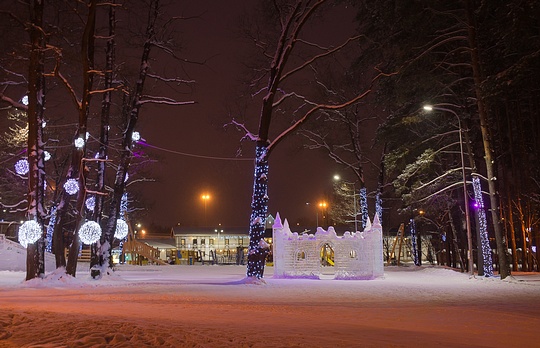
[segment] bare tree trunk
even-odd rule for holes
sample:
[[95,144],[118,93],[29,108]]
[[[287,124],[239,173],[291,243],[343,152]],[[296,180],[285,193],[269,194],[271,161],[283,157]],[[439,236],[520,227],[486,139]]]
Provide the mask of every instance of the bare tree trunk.
[[28,158],[30,171],[29,176],[28,206],[27,215],[29,219],[35,219],[38,223],[42,230],[42,236],[34,243],[27,245],[27,264],[26,281],[41,276],[45,273],[44,255],[45,251],[44,228],[44,218],[45,214],[43,202],[44,190],[43,132],[42,127],[45,98],[44,59],[45,39],[42,25],[44,6],[43,1],[33,0],[29,2],[30,23],[29,30],[31,48],[29,62],[28,87]]
[[[103,211],[105,188],[105,177],[106,161],[108,152],[109,136],[110,110],[112,94],[113,80],[113,74],[115,58],[115,40],[116,16],[115,0],[111,0],[112,5],[109,8],[109,36],[107,41],[105,74],[104,79],[104,87],[106,91],[103,95],[101,113],[100,136],[100,143],[98,157],[99,158],[96,185],[95,205],[93,217],[94,221],[101,225],[101,220]],[[90,269],[94,266],[100,266],[104,263],[103,256],[100,252],[102,243],[105,243],[105,234],[103,234],[99,241],[92,245],[92,255]],[[92,277],[97,278],[100,272],[96,270],[91,270]]]
[[[89,108],[93,84],[94,68],[94,60],[96,11],[97,0],[89,0],[88,6],[89,12],[82,40],[82,63],[83,89],[82,98],[79,111],[79,135],[86,137],[87,122],[89,113]],[[77,199],[76,210],[77,214],[76,219],[75,229],[72,234],[73,238],[70,248],[66,268],[66,273],[75,277],[76,272],[80,242],[78,234],[79,229],[84,221],[84,206],[86,194],[85,182],[84,159],[86,146],[84,146],[81,155],[79,164],[81,169],[78,174],[79,188]]]
[[130,103],[129,117],[126,129],[123,134],[122,149],[120,161],[116,174],[113,194],[109,209],[108,220],[104,230],[99,252],[99,267],[95,267],[94,277],[99,277],[103,275],[108,268],[112,266],[112,246],[117,220],[120,215],[120,207],[125,188],[125,178],[132,159],[132,135],[137,123],[140,112],[142,97],[149,64],[150,55],[155,35],[155,27],[156,21],[159,15],[159,1],[151,1],[149,20],[146,31],[146,39],[142,53],[138,80],[132,97]]

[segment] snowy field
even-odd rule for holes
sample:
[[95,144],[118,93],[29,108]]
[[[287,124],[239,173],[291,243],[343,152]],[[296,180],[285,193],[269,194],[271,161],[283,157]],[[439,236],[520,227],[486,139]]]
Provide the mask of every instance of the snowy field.
[[99,281],[92,281],[82,263],[76,279],[49,273],[46,278],[24,282],[22,255],[0,249],[0,347],[319,347],[538,347],[540,343],[540,278],[539,274],[514,276],[509,280],[471,278],[467,275],[441,268],[386,267],[384,279],[357,281],[273,279],[271,266],[266,268],[267,275],[263,284],[249,284],[244,281],[245,266],[122,266],[111,276]]

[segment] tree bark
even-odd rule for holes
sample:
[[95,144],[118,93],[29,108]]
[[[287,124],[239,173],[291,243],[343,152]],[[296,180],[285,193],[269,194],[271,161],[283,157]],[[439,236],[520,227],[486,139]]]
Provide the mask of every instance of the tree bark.
[[466,6],[468,26],[468,36],[471,58],[471,64],[473,73],[474,87],[476,98],[482,136],[487,173],[490,201],[490,208],[497,247],[499,266],[499,273],[502,280],[510,275],[510,269],[508,263],[508,255],[506,247],[506,238],[502,232],[499,217],[497,193],[495,183],[496,177],[494,171],[494,164],[493,151],[490,137],[487,110],[482,94],[481,87],[482,79],[476,34],[476,27],[474,21],[474,10],[472,7],[471,0],[466,0]]
[[45,214],[43,202],[44,192],[44,178],[43,133],[42,125],[45,100],[44,58],[45,40],[42,24],[43,20],[44,5],[42,1],[32,0],[29,4],[30,23],[29,30],[31,47],[29,61],[28,86],[28,147],[29,177],[28,206],[27,215],[28,219],[35,219],[41,227],[42,235],[37,242],[27,245],[27,264],[26,281],[41,276],[45,273],[45,264],[44,257],[45,253],[44,224],[44,218]]

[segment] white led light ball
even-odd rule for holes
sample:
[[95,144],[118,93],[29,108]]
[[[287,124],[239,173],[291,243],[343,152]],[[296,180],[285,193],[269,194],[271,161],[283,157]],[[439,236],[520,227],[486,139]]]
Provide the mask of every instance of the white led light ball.
[[127,223],[123,220],[118,218],[115,232],[114,237],[118,239],[122,239],[126,237],[128,233],[128,227]]
[[86,141],[82,138],[80,137],[76,139],[75,139],[74,143],[75,147],[80,149],[81,148],[84,146],[85,142]]
[[18,161],[17,161],[15,165],[15,169],[16,173],[20,175],[24,175],[28,173],[29,171],[29,163],[27,159],[22,159]]
[[96,196],[91,196],[86,199],[85,204],[88,210],[92,211],[93,212],[95,208],[95,202],[96,204],[95,197]]
[[133,131],[132,134],[132,139],[134,142],[138,142],[139,141],[141,137],[139,132],[135,131]]
[[65,190],[69,195],[73,195],[77,193],[79,190],[79,185],[76,179],[71,178],[70,180],[69,178],[63,186]]
[[44,151],[44,160],[47,161],[51,158],[51,154],[47,151]]
[[27,95],[25,95],[24,97],[23,95],[22,101],[21,99],[22,104],[27,106],[29,103],[29,99]]
[[96,222],[92,221],[88,221],[82,225],[79,231],[79,237],[81,241],[85,244],[92,244],[98,241],[101,236],[102,232],[100,225]]
[[32,244],[39,240],[42,234],[42,230],[40,225],[35,221],[31,220],[25,222],[20,226],[18,234],[19,243],[26,248],[28,244]]

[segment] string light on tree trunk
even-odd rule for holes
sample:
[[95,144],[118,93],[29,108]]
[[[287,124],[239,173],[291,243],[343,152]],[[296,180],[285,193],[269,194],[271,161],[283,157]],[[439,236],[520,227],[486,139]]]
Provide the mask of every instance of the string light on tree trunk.
[[51,154],[47,151],[45,151],[43,152],[44,156],[44,161],[46,161],[50,160],[51,156]]
[[85,244],[92,244],[96,242],[100,239],[102,232],[100,225],[97,222],[93,221],[88,221],[82,225],[79,231],[79,237],[81,241]]
[[418,249],[417,240],[417,234],[416,229],[415,222],[414,218],[410,218],[410,235],[412,246],[413,261],[416,266],[420,265],[419,260],[420,253]]
[[79,185],[76,179],[70,178],[65,182],[63,186],[66,192],[70,195],[75,195],[79,190]]
[[23,223],[20,227],[18,232],[18,236],[19,242],[22,246],[26,248],[30,244],[37,242],[42,235],[42,231],[41,227],[38,222],[33,220],[30,220]]
[[256,152],[255,176],[252,201],[252,214],[250,220],[250,241],[248,255],[247,277],[263,278],[265,260],[267,249],[263,248],[260,242],[264,235],[264,229],[267,210],[268,194],[267,196],[268,180],[268,167],[267,148],[263,145],[257,145]]
[[480,178],[477,176],[473,176],[472,180],[474,192],[475,200],[475,207],[478,211],[479,229],[480,241],[483,258],[483,265],[484,274],[487,278],[493,276],[493,270],[491,254],[491,248],[489,244],[489,240],[487,230],[487,222],[481,188]]
[[26,95],[22,97],[21,102],[23,105],[28,106],[29,102],[29,99],[27,95]]
[[57,209],[54,205],[51,209],[49,223],[47,227],[46,236],[46,251],[48,252],[52,252],[52,239],[55,225],[56,217],[56,213]]
[[364,186],[360,189],[359,196],[362,224],[362,229],[365,229],[369,217],[368,216],[368,209],[367,194],[367,190]]
[[375,206],[376,214],[378,215],[381,226],[383,217],[382,215],[383,211],[382,203],[383,205],[381,194],[379,190],[376,195],[376,199]]

